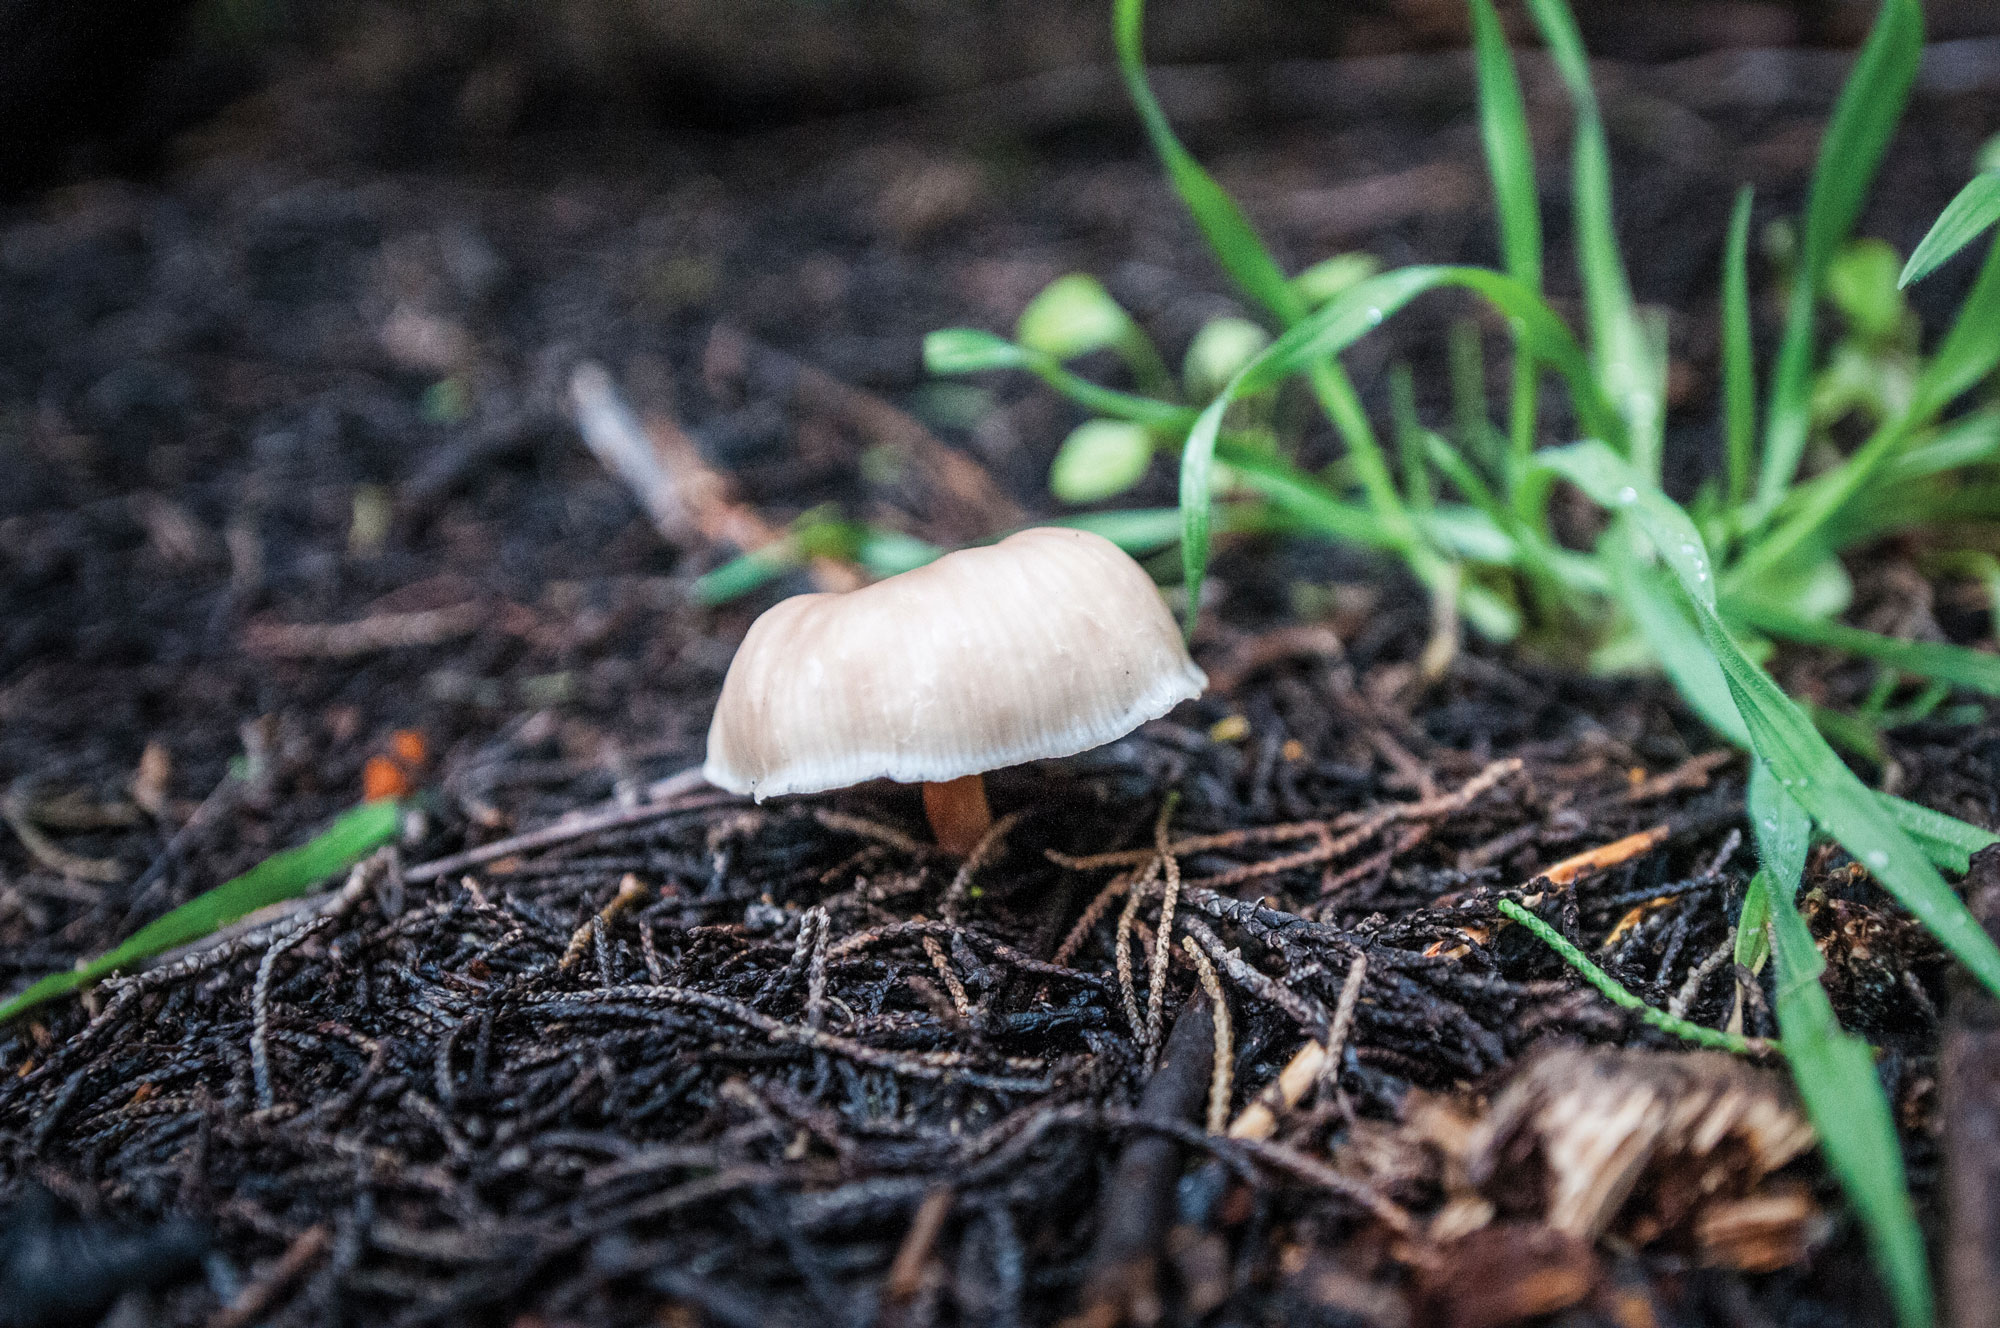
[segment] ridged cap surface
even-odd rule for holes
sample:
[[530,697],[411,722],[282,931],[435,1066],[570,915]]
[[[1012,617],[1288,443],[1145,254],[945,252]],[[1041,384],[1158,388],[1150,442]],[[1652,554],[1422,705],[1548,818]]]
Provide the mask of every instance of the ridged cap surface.
[[928,565],[849,593],[800,595],[777,604],[754,621],[728,672],[710,729],[704,773],[711,784],[756,798],[840,788],[880,777],[902,782],[943,781],[1034,760],[1071,755],[1109,742],[1203,691],[1207,678],[1188,656],[1171,614],[1147,574],[1117,546],[1093,533],[1037,527],[992,545],[953,552]]

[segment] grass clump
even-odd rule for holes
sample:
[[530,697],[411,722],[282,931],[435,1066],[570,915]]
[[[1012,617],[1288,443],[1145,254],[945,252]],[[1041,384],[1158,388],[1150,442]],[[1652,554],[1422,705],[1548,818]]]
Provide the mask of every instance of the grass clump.
[[[1892,535],[1922,536],[1935,567],[2000,580],[1990,545],[2000,516],[2000,402],[1979,399],[2000,360],[2000,240],[1993,243],[1954,320],[1926,355],[1900,291],[2000,221],[2000,175],[1975,178],[1899,274],[1893,249],[1851,233],[1907,101],[1924,37],[1918,0],[1884,0],[1834,111],[1795,237],[1784,325],[1774,360],[1759,374],[1751,332],[1750,191],[1736,198],[1722,269],[1722,419],[1726,464],[1683,506],[1662,490],[1667,354],[1665,318],[1635,302],[1613,224],[1610,155],[1578,30],[1564,0],[1526,1],[1574,109],[1570,207],[1584,318],[1575,328],[1544,298],[1542,222],[1530,136],[1515,64],[1491,0],[1471,0],[1480,118],[1499,227],[1501,266],[1411,266],[1384,272],[1351,255],[1288,277],[1237,204],[1180,142],[1147,81],[1142,50],[1144,0],[1114,0],[1119,68],[1155,153],[1221,267],[1262,320],[1205,329],[1178,380],[1143,331],[1093,278],[1066,276],[1034,301],[1012,338],[961,328],[931,334],[927,363],[942,375],[1005,369],[1032,372],[1093,415],[1062,446],[1053,475],[1057,497],[1078,502],[1112,499],[1137,483],[1153,453],[1179,454],[1178,533],[1191,622],[1218,529],[1278,530],[1364,547],[1398,558],[1438,602],[1431,665],[1448,662],[1460,622],[1488,638],[1606,668],[1660,669],[1698,715],[1754,760],[1752,815],[1765,865],[1744,917],[1743,944],[1774,956],[1783,1048],[1831,1162],[1868,1229],[1903,1325],[1930,1322],[1931,1293],[1886,1100],[1864,1046],[1841,1031],[1817,979],[1817,954],[1792,901],[1814,828],[1843,845],[1989,989],[2000,993],[2000,953],[1945,882],[1992,834],[1865,786],[1827,741],[1868,750],[1905,678],[1924,688],[1907,714],[1928,711],[1953,687],[2000,696],[2000,658],[1951,644],[1901,641],[1840,622],[1853,593],[1846,558]],[[1339,356],[1421,295],[1466,291],[1501,315],[1514,355],[1509,397],[1497,422],[1486,399],[1476,330],[1454,339],[1453,425],[1444,433],[1419,422],[1406,374],[1394,382],[1392,445],[1380,439]],[[1875,660],[1884,680],[1867,707],[1841,715],[1802,706],[1783,692],[1759,661],[1788,640]],[[1304,396],[1343,443],[1343,458],[1327,470],[1304,465],[1284,396]],[[1069,367],[1080,355],[1106,349],[1129,370],[1132,391],[1091,380]],[[1553,499],[1562,485],[1582,491],[1601,514],[1581,532],[1558,521]],[[1542,394],[1566,394],[1571,438],[1544,439]],[[1822,305],[1838,309],[1846,332],[1822,352]]]

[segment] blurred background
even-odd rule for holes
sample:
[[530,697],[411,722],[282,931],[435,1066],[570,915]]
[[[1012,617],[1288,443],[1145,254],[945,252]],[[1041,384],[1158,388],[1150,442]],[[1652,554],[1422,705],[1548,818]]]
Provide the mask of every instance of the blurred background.
[[[626,134],[746,131],[973,92],[1109,60],[1108,19],[1099,0],[558,0],[323,0],[113,0],[85,7],[49,0],[0,2],[0,104],[11,183],[17,191],[91,169],[134,170],[158,165],[180,136],[233,110],[236,121],[272,114],[317,149],[390,164],[442,163],[539,133]],[[1164,0],[1149,13],[1149,46],[1160,63],[1270,63],[1462,47],[1467,41],[1464,6],[1454,0]],[[1853,45],[1874,12],[1868,0],[1583,0],[1576,7],[1592,53],[1613,60],[1664,61],[1727,48]],[[1933,40],[2000,33],[2000,11],[1985,0],[1932,0],[1926,7]]]
[[[725,479],[734,510],[777,532],[813,512],[952,545],[1051,511],[1048,462],[1078,414],[1032,382],[930,379],[920,363],[923,334],[953,324],[1008,330],[1033,295],[1067,271],[1093,272],[1177,361],[1198,328],[1240,308],[1161,180],[1112,71],[1106,0],[203,0],[0,0],[0,781],[122,788],[150,743],[172,756],[176,796],[197,797],[253,742],[273,775],[272,843],[354,800],[365,761],[399,728],[427,732],[432,770],[472,814],[504,821],[537,811],[534,769],[571,799],[693,761],[735,633],[774,594],[809,584],[803,569],[741,602],[697,605],[688,586],[742,544],[709,527],[677,541],[582,444],[570,384],[579,365],[603,365],[616,400]],[[1346,251],[1394,264],[1495,258],[1460,0],[1156,0],[1147,39],[1166,109],[1295,270]],[[1671,310],[1674,465],[1682,482],[1714,458],[1717,271],[1730,197],[1755,184],[1765,333],[1819,134],[1872,7],[1866,0],[1596,0],[1578,5],[1611,129],[1621,231],[1640,298]],[[1930,0],[1928,49],[1909,116],[1861,228],[1907,253],[2000,129],[2000,8],[1985,0]],[[1346,555],[1289,549],[1256,565],[1224,563],[1215,591],[1224,616],[1293,611],[1299,588],[1343,584],[1350,616],[1379,592],[1379,571]],[[1439,298],[1407,312],[1349,356],[1371,408],[1384,411],[1388,366],[1406,359],[1443,392],[1447,333],[1470,307]],[[1554,254],[1565,251],[1567,103],[1539,57],[1523,63]],[[1913,292],[1920,315],[1955,306],[1969,274],[1961,264]],[[1128,501],[1171,502],[1172,479],[1161,463]],[[8,957],[26,974],[61,958],[39,938]],[[1559,263],[1550,290],[1574,312],[1575,282]]]

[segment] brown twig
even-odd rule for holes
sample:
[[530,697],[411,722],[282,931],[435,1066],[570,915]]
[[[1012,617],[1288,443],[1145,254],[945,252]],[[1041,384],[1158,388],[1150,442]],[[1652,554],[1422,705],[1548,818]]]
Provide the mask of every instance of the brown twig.
[[1670,771],[1648,777],[1634,784],[1623,793],[1621,800],[1628,804],[1652,800],[1685,790],[1706,788],[1712,774],[1735,759],[1738,753],[1732,749],[1719,749],[1696,755]]
[[1667,841],[1671,833],[1670,824],[1663,823],[1564,859],[1539,873],[1538,878],[1558,887],[1570,884],[1582,877],[1611,869],[1644,855]]
[[739,801],[735,796],[718,791],[703,793],[688,791],[636,807],[619,807],[599,812],[573,813],[546,827],[501,839],[479,847],[406,868],[403,880],[414,884],[442,878],[509,856],[544,849],[611,830],[627,828],[674,815]]
[[435,646],[473,633],[495,618],[492,604],[474,602],[423,610],[377,613],[353,622],[308,624],[255,622],[244,629],[244,647],[251,652],[281,658],[347,659],[387,650]]
[[[1085,1274],[1078,1313],[1064,1321],[1065,1328],[1112,1328],[1125,1323],[1153,1323],[1159,1319],[1158,1261],[1173,1212],[1174,1185],[1181,1166],[1177,1142],[1162,1130],[1147,1132],[1125,1144],[1098,1200],[1099,1226]],[[1182,1126],[1198,1110],[1210,1086],[1213,1050],[1213,1006],[1200,995],[1181,1008],[1162,1060],[1147,1082],[1136,1115],[1142,1121],[1165,1127]]]
[[885,1302],[898,1307],[913,1299],[920,1288],[924,1270],[954,1202],[954,1190],[948,1185],[940,1184],[929,1190],[917,1210],[884,1279],[882,1295]]

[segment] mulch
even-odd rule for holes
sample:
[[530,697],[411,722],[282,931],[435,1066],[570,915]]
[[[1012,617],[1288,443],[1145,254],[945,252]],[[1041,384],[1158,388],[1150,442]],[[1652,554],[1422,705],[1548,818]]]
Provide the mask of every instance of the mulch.
[[[1814,1158],[1789,1164],[1800,1258],[1757,1272],[1671,1223],[1586,1241],[1553,1229],[1536,1181],[1474,1179],[1440,1120],[1472,1120],[1548,1045],[1677,1049],[1597,996],[1493,905],[1516,890],[1648,1003],[1769,1035],[1767,1002],[1725,960],[1750,863],[1740,770],[1655,683],[1596,679],[1471,647],[1435,682],[1418,675],[1427,614],[1384,570],[1337,552],[1244,546],[1225,555],[1197,649],[1211,694],[1103,750],[991,780],[1007,831],[967,864],[928,848],[914,794],[885,786],[759,807],[688,787],[729,649],[758,605],[699,608],[685,588],[722,550],[670,547],[574,440],[564,399],[576,363],[605,362],[642,410],[684,426],[750,505],[781,518],[827,500],[939,540],[971,538],[963,508],[882,460],[881,406],[962,450],[1030,512],[1069,414],[1026,384],[927,384],[915,364],[920,332],[955,322],[1002,326],[1043,281],[1090,267],[1173,346],[1228,303],[1131,144],[1027,132],[1006,150],[870,122],[815,143],[678,144],[641,172],[531,147],[518,168],[479,177],[288,169],[283,125],[212,145],[167,181],[79,187],[8,215],[0,244],[0,445],[14,482],[0,502],[0,761],[14,806],[75,861],[0,845],[0,968],[11,987],[84,956],[318,826],[361,793],[364,767],[422,733],[409,781],[428,790],[397,849],[306,905],[0,1030],[1,1319],[190,1323],[731,1323],[1500,1322],[1539,1312],[1626,1323],[1883,1322],[1864,1247]],[[1702,322],[1733,171],[1755,166],[1776,207],[1796,201],[1819,83],[1767,83],[1753,112],[1672,105],[1638,73],[1618,131],[1641,293],[1676,303],[1689,359],[1674,446],[1694,466],[1711,441]],[[1480,254],[1483,206],[1409,164],[1477,162],[1464,107],[1445,96],[1424,120],[1395,107],[1332,134],[1296,109],[1261,139],[1208,144],[1301,256],[1350,242],[1397,261]],[[1953,1007],[1936,949],[1837,853],[1814,861],[1812,913],[1842,1020],[1880,1047],[1922,1211],[1936,1225],[1939,1025]],[[1872,225],[1907,244],[1948,195],[1994,116],[1976,89],[1925,93]],[[1973,710],[1890,735],[1902,792],[1996,825],[1993,716]],[[1206,1131],[1219,1049],[1234,1118],[1313,1038],[1338,1051],[1259,1140]],[[1435,313],[1357,357],[1371,383],[1390,354],[1443,363]],[[1389,200],[1358,235],[1331,225],[1326,192],[1366,178]],[[1559,884],[1543,874],[1574,855],[1651,830],[1648,852]],[[1808,658],[1786,664],[1830,702],[1865,691],[1866,674]],[[161,756],[142,812],[128,786],[149,742]],[[1728,151],[1683,151],[1696,120]]]

